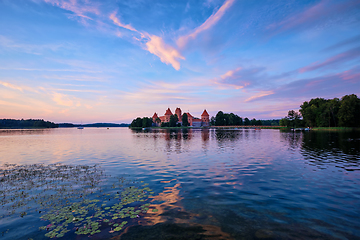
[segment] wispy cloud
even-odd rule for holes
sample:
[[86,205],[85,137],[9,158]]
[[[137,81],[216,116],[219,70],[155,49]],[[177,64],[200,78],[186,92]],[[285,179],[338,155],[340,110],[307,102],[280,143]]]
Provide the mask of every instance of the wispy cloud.
[[157,56],[158,56],[163,63],[170,64],[175,68],[173,69],[180,70],[180,62],[177,60],[180,59],[185,60],[185,56],[184,58],[177,49],[165,43],[161,37],[144,32],[143,33],[139,31],[134,28],[129,24],[123,24],[116,16],[117,12],[113,12],[109,18],[118,26],[127,29],[140,34],[140,39],[134,38],[140,41],[144,40],[146,41],[144,49]]
[[83,19],[93,19],[88,15],[91,14],[99,15],[101,13],[100,12],[97,6],[92,2],[85,0],[44,0],[45,2],[69,11],[70,11],[75,14],[75,16],[79,17]]
[[7,82],[4,82],[0,81],[0,85],[2,85],[9,88],[21,91],[22,91],[24,90],[20,87]]
[[272,35],[293,29],[304,28],[311,26],[313,26],[317,23],[321,22],[326,21],[331,18],[326,17],[344,13],[348,10],[360,6],[360,1],[357,0],[341,1],[338,3],[333,3],[327,0],[323,0],[316,4],[312,6],[297,14],[292,15],[282,21],[274,23],[268,26],[267,29],[271,31]]
[[190,33],[188,35],[182,36],[177,40],[177,45],[180,47],[184,47],[190,39],[195,39],[198,34],[208,29],[209,29],[213,26],[222,18],[225,13],[231,6],[233,4],[235,0],[226,0],[226,1],[219,9],[219,10],[212,14],[203,24],[196,28]]
[[245,100],[245,102],[249,102],[256,99],[266,96],[274,94],[274,92],[272,91],[259,91],[261,92],[257,92],[253,95]]
[[9,68],[4,67],[0,67],[0,70],[8,70],[25,71],[31,71],[48,72],[77,72],[94,73],[101,73],[101,71],[95,71],[83,69],[58,69],[34,68],[25,68],[7,67]]
[[116,15],[117,15],[117,12],[116,11],[112,13],[109,17],[113,22],[115,24],[120,27],[136,32],[140,33],[138,31],[129,24],[123,24]]
[[330,46],[322,50],[325,51],[329,51],[334,50],[345,47],[349,45],[359,44],[360,42],[360,35],[354,37],[352,37],[346,40],[338,42],[339,43]]
[[257,83],[260,79],[264,77],[264,72],[266,68],[265,67],[245,68],[239,67],[237,68],[229,71],[222,75],[218,78],[215,78],[213,81],[214,83],[222,86],[228,86],[232,88],[239,89],[252,86]]
[[[360,70],[359,66],[349,70],[334,74],[327,75],[311,78],[306,78],[297,80],[287,84],[284,84],[276,88],[272,88],[273,93],[271,96],[271,100],[282,99],[282,100],[289,99],[297,99],[308,100],[311,98],[319,97],[320,96],[326,98],[340,97],[344,95],[353,93],[360,94],[360,81],[358,77],[360,74]],[[253,100],[270,99],[267,95]]]
[[12,50],[14,50],[31,54],[40,55],[44,53],[44,51],[48,50],[53,51],[57,51],[62,48],[66,47],[66,48],[70,47],[62,43],[63,44],[46,44],[40,45],[24,43],[20,43],[13,40],[7,37],[0,35],[0,47],[4,47],[2,48],[7,51]]
[[171,46],[166,44],[161,37],[159,37],[155,35],[149,35],[150,40],[146,44],[147,50],[151,53],[159,57],[161,61],[167,64],[171,64],[174,68],[174,69],[179,70],[180,68],[180,62],[177,60],[180,59],[185,60],[185,57],[184,57],[180,54],[178,50]]
[[70,107],[74,105],[74,101],[70,99],[67,95],[59,93],[54,92],[53,95],[53,96],[52,100],[56,102],[59,105],[66,106]]
[[330,68],[358,58],[360,58],[360,46],[356,48],[352,49],[342,53],[336,55],[320,63],[316,62],[308,66],[299,69],[300,74],[301,73],[313,71],[321,69]]
[[69,81],[90,82],[105,82],[107,78],[104,76],[100,77],[88,75],[44,75],[43,78],[48,79],[53,79]]

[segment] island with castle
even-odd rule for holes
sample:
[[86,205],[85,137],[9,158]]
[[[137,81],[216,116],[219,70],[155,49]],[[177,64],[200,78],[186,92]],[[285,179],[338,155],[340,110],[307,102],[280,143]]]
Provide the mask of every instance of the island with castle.
[[[182,122],[183,114],[186,114],[188,119],[189,126],[194,127],[208,127],[209,125],[209,115],[205,109],[201,115],[201,118],[197,118],[192,115],[188,112],[182,114],[182,110],[180,108],[176,108],[175,113],[176,114],[180,124],[182,124]],[[158,116],[156,111],[152,117],[153,123],[156,126],[160,126],[162,122],[163,123],[167,123],[170,122],[170,118],[173,114],[170,109],[169,107],[165,112],[164,116]]]

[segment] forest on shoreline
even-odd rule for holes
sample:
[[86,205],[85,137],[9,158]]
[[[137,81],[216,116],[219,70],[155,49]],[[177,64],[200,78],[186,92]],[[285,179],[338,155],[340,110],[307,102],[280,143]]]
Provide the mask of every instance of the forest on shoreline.
[[329,99],[319,98],[311,99],[309,102],[305,101],[300,107],[299,112],[292,110],[289,111],[287,116],[280,120],[280,125],[290,127],[312,127],[310,128],[319,127],[360,127],[360,99],[354,94],[349,95],[344,95],[341,99],[337,98]]
[[35,128],[55,128],[59,127],[58,124],[56,124],[52,122],[43,120],[44,119],[28,119],[24,120],[24,119],[19,120],[13,119],[0,119],[0,129],[16,129]]

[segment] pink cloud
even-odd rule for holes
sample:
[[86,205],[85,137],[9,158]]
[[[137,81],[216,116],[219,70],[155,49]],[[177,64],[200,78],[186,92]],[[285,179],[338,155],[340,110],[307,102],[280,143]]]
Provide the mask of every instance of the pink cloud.
[[254,86],[254,84],[258,83],[260,79],[264,78],[264,73],[265,69],[264,67],[250,68],[244,69],[241,67],[235,68],[237,69],[227,71],[226,73],[220,76],[220,78],[217,78],[213,80],[214,83],[219,85],[223,87],[227,87],[226,86],[237,89],[241,89],[247,87]]
[[180,54],[178,50],[171,46],[166,44],[161,37],[154,35],[149,34],[145,32],[143,33],[139,31],[134,28],[129,24],[123,24],[116,16],[116,12],[115,12],[111,14],[109,18],[118,26],[140,34],[141,38],[140,39],[136,38],[133,38],[139,41],[143,39],[147,40],[145,49],[151,53],[159,57],[162,62],[167,64],[171,64],[174,68],[174,69],[179,70],[180,68],[180,63],[177,59],[181,59],[185,60],[185,58]]
[[246,99],[245,102],[248,102],[253,100],[259,98],[270,95],[274,94],[274,92],[272,91],[261,91],[252,96]]
[[150,40],[146,44],[147,50],[151,53],[159,57],[161,61],[167,64],[171,64],[174,68],[174,69],[179,70],[180,68],[180,64],[178,60],[179,59],[181,59],[185,60],[185,56],[184,58],[174,47],[168,45],[164,42],[162,38],[155,35],[149,35]]
[[299,69],[298,71],[301,73],[308,72],[316,70],[323,68],[329,67],[334,65],[344,63],[342,62],[350,61],[352,60],[360,57],[360,48],[357,48],[341,53],[330,58],[320,63],[316,62],[310,65]]
[[125,24],[121,23],[121,22],[116,16],[117,12],[113,12],[110,16],[109,18],[118,26],[132,31],[137,32],[139,32],[129,24]]
[[0,81],[0,85],[2,85],[9,88],[21,91],[22,91],[24,90],[20,87],[9,83]]
[[354,83],[359,82],[360,82],[360,75],[359,68],[355,69],[353,69],[345,71],[339,74],[339,76],[342,80]]
[[93,19],[85,14],[90,13],[97,15],[101,14],[100,13],[99,9],[95,6],[91,4],[87,1],[82,1],[80,0],[78,3],[78,0],[44,0],[45,2],[69,11],[73,12],[76,16],[87,19]]
[[285,31],[299,27],[306,26],[311,24],[312,26],[316,22],[322,21],[328,16],[330,16],[344,12],[350,8],[357,7],[360,3],[360,1],[356,0],[344,1],[340,1],[340,3],[335,4],[331,4],[328,0],[324,0],[300,13],[293,15],[286,19],[280,22],[271,24],[267,28],[272,31],[280,32]]
[[225,13],[231,6],[234,2],[236,0],[227,0],[220,8],[217,12],[213,14],[201,25],[193,30],[194,31],[189,34],[184,36],[181,36],[177,41],[177,45],[181,47],[184,47],[190,39],[194,39],[200,33],[210,28],[214,25],[222,18]]

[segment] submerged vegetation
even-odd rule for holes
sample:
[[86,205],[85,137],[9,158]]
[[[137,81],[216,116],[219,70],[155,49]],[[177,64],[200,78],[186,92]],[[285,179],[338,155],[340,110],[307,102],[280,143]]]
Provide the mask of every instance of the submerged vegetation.
[[[37,213],[44,222],[44,226],[40,227],[46,237],[59,238],[71,234],[93,235],[106,230],[110,233],[119,232],[132,218],[137,218],[148,211],[150,204],[146,202],[153,192],[143,182],[129,181],[122,177],[117,179],[109,179],[99,166],[75,166],[58,164],[46,165],[41,164],[27,165],[6,164],[0,170],[0,201],[2,208],[2,218],[19,217],[25,217],[29,214]],[[114,182],[111,189],[107,189],[104,184],[105,180]]]

